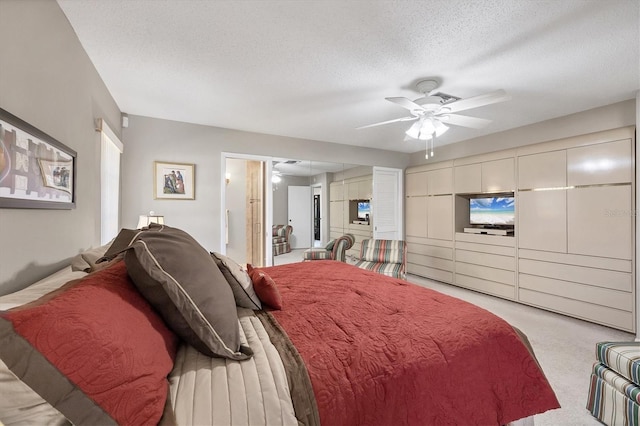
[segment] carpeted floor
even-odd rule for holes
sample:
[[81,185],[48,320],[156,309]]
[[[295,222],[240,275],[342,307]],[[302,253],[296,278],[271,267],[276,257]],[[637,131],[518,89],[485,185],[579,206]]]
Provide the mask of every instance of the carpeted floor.
[[426,279],[417,276],[409,275],[408,280],[416,284],[427,287],[475,304],[501,317],[524,332],[528,337],[539,361],[563,408],[555,410],[534,417],[536,426],[554,425],[600,425],[585,408],[592,365],[595,361],[595,343],[602,341],[632,341],[636,337],[632,334],[598,325],[509,301]]
[[[562,408],[538,415],[534,418],[536,426],[559,425],[565,426],[600,425],[585,408],[592,365],[595,361],[595,343],[602,341],[632,341],[636,337],[632,334],[528,306],[454,286],[441,283],[409,274],[408,280],[418,285],[436,290],[480,306],[501,317],[524,332],[528,337],[539,361],[547,377],[557,396]],[[290,253],[275,257],[273,263],[277,265],[302,261],[302,250],[295,250]],[[351,258],[347,263],[353,263]]]

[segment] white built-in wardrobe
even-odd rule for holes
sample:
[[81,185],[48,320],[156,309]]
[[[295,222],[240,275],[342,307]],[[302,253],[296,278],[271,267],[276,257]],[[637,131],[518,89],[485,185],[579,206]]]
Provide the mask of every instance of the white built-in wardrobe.
[[[635,332],[635,169],[635,127],[626,127],[476,156],[420,166],[407,169],[405,185],[406,237],[408,244],[408,272],[415,274],[627,331]],[[500,194],[515,197],[515,222],[513,235],[489,235],[464,232],[469,226],[469,199],[485,194]]]

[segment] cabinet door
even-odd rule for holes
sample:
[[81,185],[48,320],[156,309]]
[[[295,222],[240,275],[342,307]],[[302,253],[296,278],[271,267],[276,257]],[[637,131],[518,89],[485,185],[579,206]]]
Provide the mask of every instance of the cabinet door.
[[427,182],[428,194],[430,195],[451,194],[453,190],[453,168],[446,168],[427,172]]
[[331,201],[330,204],[330,228],[344,229],[344,218],[343,205],[343,201]]
[[566,253],[567,249],[566,190],[555,190],[551,191],[522,191],[518,193],[517,205],[518,223],[516,230],[520,248]]
[[518,157],[518,189],[551,188],[565,187],[567,183],[566,162],[566,150],[535,154]]
[[344,199],[343,196],[343,192],[344,186],[341,182],[339,183],[335,183],[335,182],[330,184],[330,201],[340,201]]
[[620,141],[610,142],[576,148],[568,149],[567,154],[568,185],[572,186],[615,183],[622,183],[631,182],[633,177],[631,141],[629,139]]
[[427,212],[427,196],[421,197],[410,197],[406,198],[406,235],[409,236],[427,238],[427,223],[428,219]]
[[568,245],[569,253],[624,259],[632,259],[633,223],[632,197],[630,185],[614,186],[579,188],[568,191]]
[[514,163],[514,158],[508,158],[506,159],[489,161],[482,163],[481,174],[482,192],[488,192],[511,191],[515,190]]
[[352,219],[350,217],[350,203],[348,200],[344,200],[342,204],[343,210],[343,227],[346,233],[346,231],[349,227]]
[[405,180],[405,192],[407,197],[414,196],[427,195],[427,172],[421,172],[417,173],[407,173]]
[[443,196],[434,196],[428,198],[428,230],[427,234],[428,238],[452,241],[453,237],[453,204],[452,195],[447,195]]
[[359,199],[370,200],[372,197],[372,180],[364,180],[366,181],[362,181],[358,182],[358,197]]
[[481,192],[481,164],[470,164],[472,165],[456,166],[454,169],[455,193],[477,193]]
[[358,195],[358,182],[352,182],[347,184],[348,186],[348,199],[351,200],[356,200],[359,198]]

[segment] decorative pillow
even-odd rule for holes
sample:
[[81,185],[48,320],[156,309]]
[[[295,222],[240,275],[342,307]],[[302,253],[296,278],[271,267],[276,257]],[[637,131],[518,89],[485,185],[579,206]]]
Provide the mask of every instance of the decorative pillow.
[[218,356],[237,360],[248,359],[252,354],[251,349],[240,344],[239,324],[235,302],[232,291],[224,277],[209,253],[184,231],[163,225],[151,224],[148,230],[140,231],[129,249],[125,254],[125,261],[129,274],[136,286],[143,295],[159,312],[171,329],[196,349],[208,356]]
[[249,309],[258,310],[262,309],[261,301],[254,291],[251,279],[246,271],[237,263],[230,258],[215,252],[210,253],[216,264],[231,287],[235,300],[237,306]]
[[124,262],[118,262],[111,267],[71,282],[36,301],[0,313],[0,358],[14,374],[74,424],[156,424],[161,418],[168,393],[167,376],[173,366],[178,340],[148,303],[135,288],[128,276]]
[[268,305],[274,309],[278,310],[282,310],[282,299],[275,282],[267,273],[261,270],[253,268],[252,265],[248,264],[248,271],[252,281],[254,289],[261,300],[264,304]]

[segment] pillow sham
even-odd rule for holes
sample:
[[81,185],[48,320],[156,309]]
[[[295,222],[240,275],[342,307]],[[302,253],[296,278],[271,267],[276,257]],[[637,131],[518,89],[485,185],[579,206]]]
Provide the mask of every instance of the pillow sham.
[[249,309],[256,310],[262,309],[261,301],[254,291],[251,279],[246,271],[236,262],[230,258],[219,253],[211,252],[211,256],[227,281],[232,290],[234,297],[237,306]]
[[164,225],[151,224],[148,230],[140,231],[124,257],[129,274],[142,295],[155,307],[171,329],[196,349],[206,355],[241,360],[249,358],[252,354],[250,348],[240,345],[239,321],[232,291],[218,267],[207,251],[188,234],[182,230]]
[[104,270],[73,281],[33,302],[0,313],[0,358],[17,377],[74,424],[156,424],[161,418],[168,393],[167,375],[171,371],[175,358],[178,340],[150,305],[134,287],[127,273],[125,264],[121,261]]
[[282,310],[282,299],[276,284],[274,280],[264,271],[253,267],[252,265],[248,264],[248,271],[252,281],[254,289],[263,303],[276,310]]

